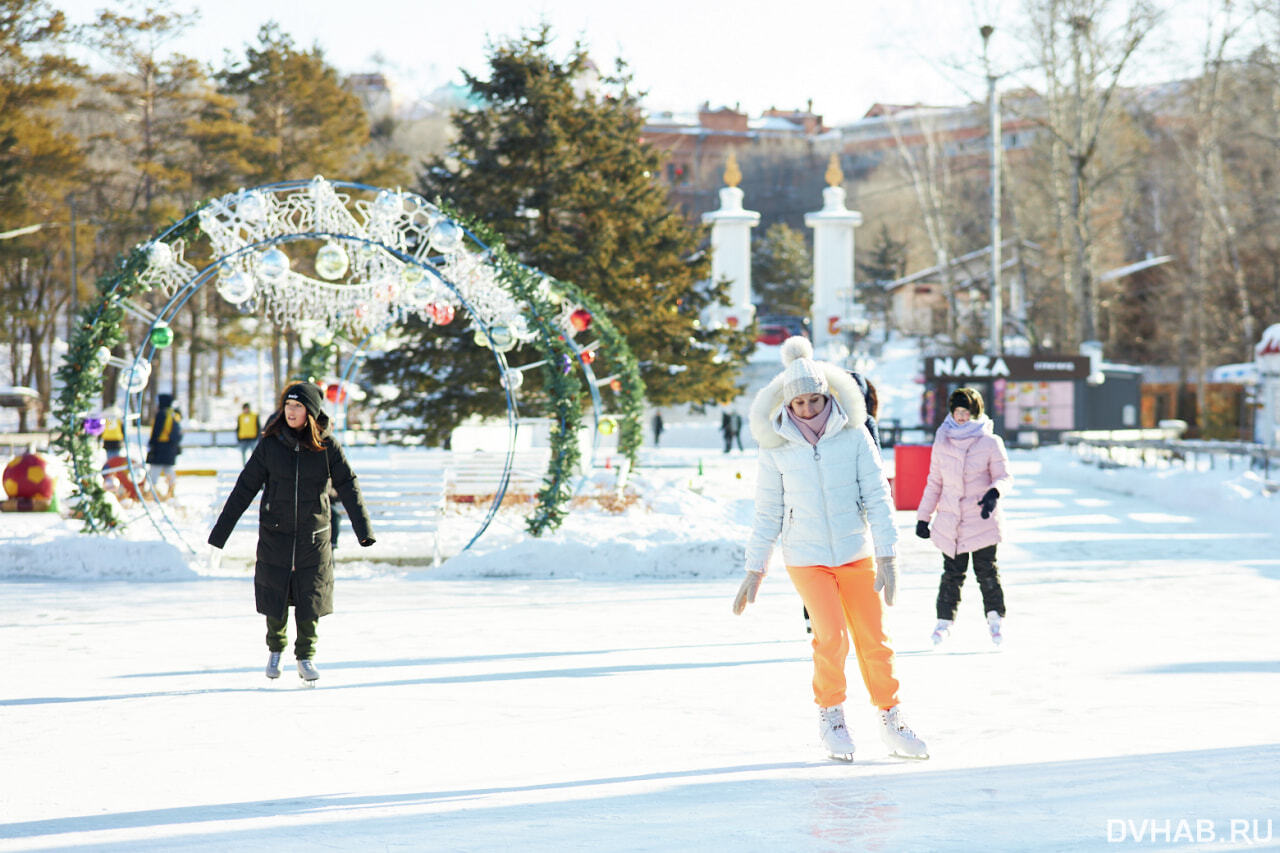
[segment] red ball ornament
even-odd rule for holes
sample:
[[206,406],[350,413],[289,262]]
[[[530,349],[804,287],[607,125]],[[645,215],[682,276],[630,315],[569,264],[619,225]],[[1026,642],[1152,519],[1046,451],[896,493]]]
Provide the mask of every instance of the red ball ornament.
[[590,312],[583,308],[579,308],[571,313],[570,318],[570,323],[576,332],[584,331],[589,328],[592,322],[593,318]]
[[455,314],[455,310],[452,305],[436,303],[432,303],[427,306],[427,311],[433,322],[439,325],[448,325],[454,318]]
[[328,385],[325,392],[326,398],[330,403],[339,404],[345,401],[346,393],[340,383],[333,383]]
[[622,384],[620,380],[615,379],[610,382],[610,388],[615,392],[621,392],[622,388]]
[[27,453],[13,459],[4,469],[3,480],[6,495],[11,498],[39,498],[47,501],[52,499],[54,494],[55,480],[44,457],[35,453]]
[[737,329],[739,325],[739,319],[735,316],[730,316],[726,318],[726,323],[730,329]]
[[596,360],[596,354],[594,350],[587,350],[580,353],[580,358],[584,364],[590,365]]

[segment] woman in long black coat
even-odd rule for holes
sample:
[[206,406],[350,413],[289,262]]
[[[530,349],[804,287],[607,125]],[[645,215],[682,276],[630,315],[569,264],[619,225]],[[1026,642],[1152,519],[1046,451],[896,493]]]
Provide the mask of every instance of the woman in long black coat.
[[294,650],[300,677],[310,684],[319,678],[313,660],[319,618],[333,612],[333,567],[330,531],[330,483],[340,497],[360,546],[370,546],[375,540],[356,477],[341,448],[329,432],[329,418],[323,411],[321,390],[311,382],[291,384],[282,395],[280,409],[270,417],[259,442],[242,471],[208,539],[210,546],[222,548],[240,517],[262,490],[255,574],[256,611],[266,616],[269,656],[265,674],[272,679],[280,676],[280,657],[287,642],[288,605],[294,605],[297,634]]

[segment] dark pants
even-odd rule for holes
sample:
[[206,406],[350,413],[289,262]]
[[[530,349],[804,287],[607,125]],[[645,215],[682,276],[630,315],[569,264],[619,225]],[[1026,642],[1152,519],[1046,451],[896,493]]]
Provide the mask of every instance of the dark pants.
[[[318,619],[307,620],[299,617],[295,607],[295,619],[297,636],[294,648],[296,659],[310,659],[314,657],[318,628]],[[267,627],[266,642],[270,652],[282,652],[287,644],[288,609],[280,620],[266,616]]]
[[[941,579],[936,603],[937,619],[954,620],[961,597],[961,588],[964,582],[969,560],[970,553],[960,553],[953,557],[944,555],[944,569]],[[974,572],[982,594],[984,612],[995,611],[1002,617],[1006,614],[1002,589],[999,579],[996,558],[996,544],[972,552]]]

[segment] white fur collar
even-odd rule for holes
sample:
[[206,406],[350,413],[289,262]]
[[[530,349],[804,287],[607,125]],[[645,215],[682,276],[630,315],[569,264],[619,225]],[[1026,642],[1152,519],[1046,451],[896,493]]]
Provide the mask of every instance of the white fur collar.
[[[786,439],[779,435],[772,425],[773,418],[786,401],[781,398],[784,374],[780,373],[756,395],[749,410],[748,425],[752,436],[762,448],[776,448],[786,443]],[[867,417],[865,400],[857,384],[847,371],[827,362],[818,361],[828,382],[830,392],[836,399],[848,417],[845,429],[863,429]]]

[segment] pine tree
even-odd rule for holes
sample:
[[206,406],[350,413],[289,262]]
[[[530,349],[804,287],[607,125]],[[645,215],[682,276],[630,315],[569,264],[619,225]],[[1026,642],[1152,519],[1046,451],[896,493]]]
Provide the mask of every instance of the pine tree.
[[865,260],[857,260],[858,274],[864,280],[858,284],[858,295],[866,307],[868,316],[879,316],[883,336],[887,339],[891,324],[892,295],[887,288],[887,284],[903,276],[906,262],[906,242],[894,240],[887,226],[882,223],[875,242],[865,253]]
[[803,234],[784,223],[779,222],[769,226],[762,239],[756,242],[752,251],[752,286],[761,301],[760,313],[807,317],[812,308],[812,260]]
[[[83,165],[84,151],[58,118],[74,103],[81,67],[65,55],[66,18],[41,0],[0,0],[0,120],[0,231],[11,231],[36,226],[33,231],[0,239],[0,342],[10,349],[11,383],[34,386],[46,404],[37,418],[43,427],[51,394],[51,363],[55,326],[69,300],[68,231],[61,227],[68,218],[67,198]],[[22,409],[20,429],[30,428]]]
[[[488,79],[466,74],[466,82],[483,106],[454,114],[456,139],[449,156],[430,159],[419,181],[424,196],[445,199],[500,234],[514,257],[559,279],[572,282],[600,303],[638,358],[650,401],[657,405],[709,403],[736,397],[736,369],[753,345],[748,336],[725,329],[702,328],[698,318],[703,309],[724,296],[723,287],[709,284],[709,263],[700,249],[706,232],[688,224],[653,178],[662,163],[659,153],[642,141],[643,116],[624,64],[613,77],[598,77],[583,47],[576,43],[563,60],[552,55],[550,28],[546,27],[490,46]],[[490,353],[474,346],[464,330],[409,327],[406,331],[418,344],[370,363],[370,368],[404,389],[395,410],[456,421],[471,413],[496,413],[504,406]],[[520,393],[522,409],[536,410],[539,394],[531,371]],[[599,377],[610,374],[609,352],[601,351],[593,368]],[[434,393],[441,396],[410,402],[414,395]],[[507,357],[518,365],[519,352]]]

